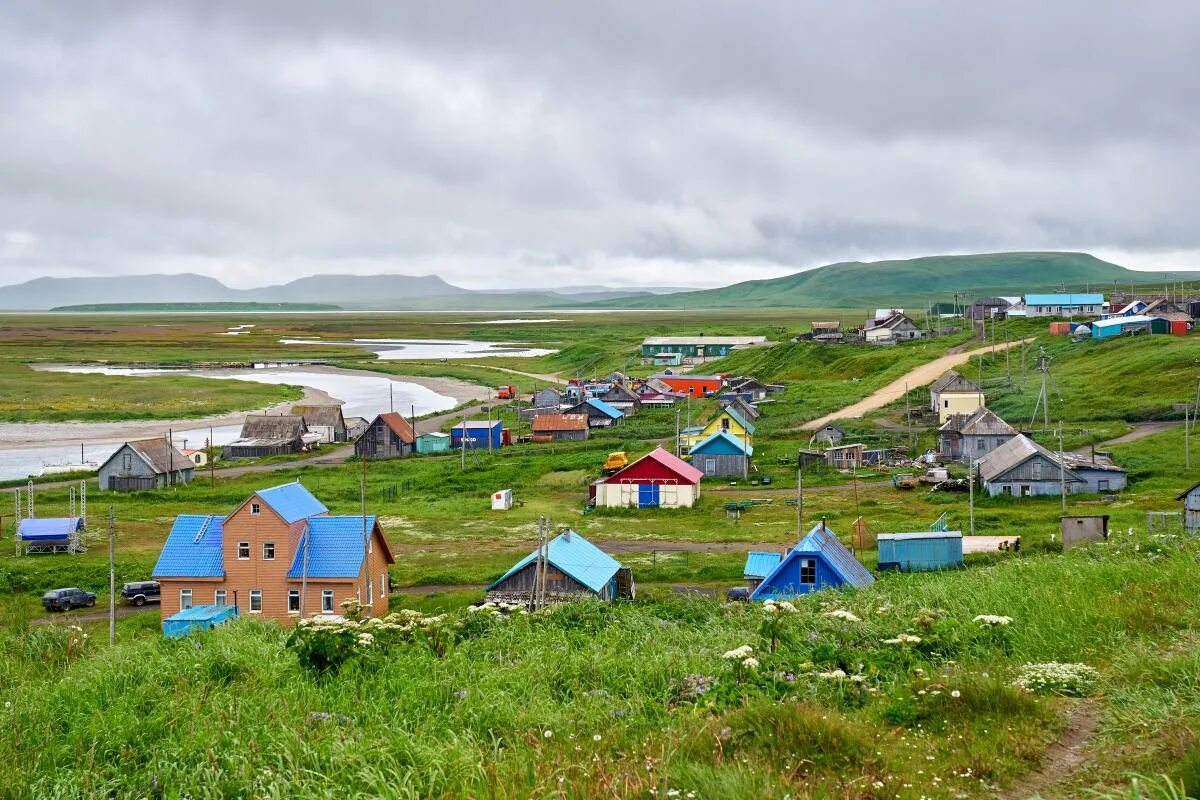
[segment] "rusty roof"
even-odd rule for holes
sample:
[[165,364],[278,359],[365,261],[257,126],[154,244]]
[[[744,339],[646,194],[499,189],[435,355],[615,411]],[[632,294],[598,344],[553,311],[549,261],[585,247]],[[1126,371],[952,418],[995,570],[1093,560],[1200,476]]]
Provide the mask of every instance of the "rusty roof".
[[583,414],[540,414],[533,418],[532,429],[536,432],[570,431],[579,430],[586,430],[588,426],[588,416]]

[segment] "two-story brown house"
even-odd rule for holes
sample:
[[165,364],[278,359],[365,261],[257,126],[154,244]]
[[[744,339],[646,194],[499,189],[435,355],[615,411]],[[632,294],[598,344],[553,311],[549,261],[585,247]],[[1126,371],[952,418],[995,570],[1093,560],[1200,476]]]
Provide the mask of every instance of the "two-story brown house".
[[239,613],[291,624],[302,617],[341,613],[340,603],[352,597],[367,605],[372,617],[388,613],[388,565],[395,562],[375,516],[331,516],[325,506],[298,482],[257,491],[228,515],[180,515],[175,522],[152,575],[161,584],[161,613],[163,619],[193,605],[235,605]]

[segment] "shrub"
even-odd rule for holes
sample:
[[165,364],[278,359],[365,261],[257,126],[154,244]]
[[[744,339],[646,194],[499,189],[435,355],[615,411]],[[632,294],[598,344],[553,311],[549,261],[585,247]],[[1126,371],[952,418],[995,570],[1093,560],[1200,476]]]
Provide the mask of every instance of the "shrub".
[[1047,662],[1048,663],[1027,664],[1023,666],[1014,682],[1015,686],[1036,694],[1048,694],[1073,697],[1087,697],[1096,690],[1099,679],[1099,672],[1086,664]]

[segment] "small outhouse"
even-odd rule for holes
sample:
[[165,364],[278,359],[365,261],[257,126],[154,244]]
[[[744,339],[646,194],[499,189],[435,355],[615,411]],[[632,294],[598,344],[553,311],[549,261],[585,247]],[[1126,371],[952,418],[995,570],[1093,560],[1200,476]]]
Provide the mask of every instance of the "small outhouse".
[[1060,526],[1063,551],[1088,543],[1107,540],[1109,533],[1109,515],[1085,515],[1081,516],[1060,516]]
[[1200,483],[1196,483],[1175,498],[1184,502],[1184,514],[1185,530],[1192,534],[1200,532]]
[[878,569],[883,570],[897,570],[907,572],[940,570],[961,566],[963,562],[963,537],[960,531],[936,531],[932,532],[912,532],[879,534],[877,538],[878,548]]
[[513,501],[511,489],[504,489],[493,493],[491,497],[491,509],[495,511],[497,510],[504,511],[511,510]]

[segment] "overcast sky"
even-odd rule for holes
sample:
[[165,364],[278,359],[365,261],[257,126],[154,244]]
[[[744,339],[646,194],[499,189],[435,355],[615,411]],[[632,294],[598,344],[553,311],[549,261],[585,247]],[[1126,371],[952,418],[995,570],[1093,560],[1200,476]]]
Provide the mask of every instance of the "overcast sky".
[[1081,249],[1141,269],[1200,266],[1200,2],[1128,2],[707,2],[348,2],[124,3],[9,0],[0,5],[0,284],[48,275],[195,271],[243,288],[323,272],[436,274],[465,286],[710,285],[785,274],[832,261],[1023,249]]

